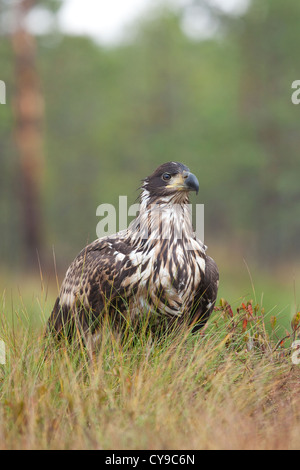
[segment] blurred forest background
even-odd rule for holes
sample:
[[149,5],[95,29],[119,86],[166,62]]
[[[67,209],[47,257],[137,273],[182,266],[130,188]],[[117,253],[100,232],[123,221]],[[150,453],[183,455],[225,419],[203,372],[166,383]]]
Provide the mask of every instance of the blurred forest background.
[[[118,195],[128,195],[130,205],[136,201],[140,180],[163,162],[171,160],[184,162],[199,177],[200,193],[192,201],[205,204],[205,239],[209,253],[220,265],[221,294],[233,303],[245,295],[263,300],[269,312],[290,316],[299,306],[300,208],[299,178],[300,174],[300,106],[291,104],[292,82],[300,78],[299,48],[300,42],[300,3],[296,0],[252,0],[243,14],[226,14],[211,1],[191,0],[180,8],[161,2],[131,25],[124,40],[116,45],[102,45],[87,36],[65,35],[56,20],[63,1],[0,0],[0,79],[6,83],[6,104],[0,104],[0,278],[3,290],[17,273],[25,282],[30,270],[41,268],[45,282],[51,283],[57,270],[60,283],[68,265],[85,244],[96,238],[96,209],[99,204],[110,203],[118,207]],[[33,35],[25,20],[36,7],[48,10],[53,19],[53,28],[45,34]],[[208,37],[187,34],[184,25],[201,23],[204,17],[210,21],[215,32]]]

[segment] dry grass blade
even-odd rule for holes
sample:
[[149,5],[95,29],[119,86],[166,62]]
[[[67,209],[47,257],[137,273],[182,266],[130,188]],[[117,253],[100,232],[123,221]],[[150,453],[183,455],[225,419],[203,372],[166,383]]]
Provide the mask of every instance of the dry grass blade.
[[17,317],[13,326],[2,318],[0,336],[7,345],[6,364],[0,366],[0,432],[2,449],[235,449],[256,448],[260,449],[297,448],[300,412],[300,400],[298,394],[299,369],[292,365],[288,350],[274,348],[277,339],[265,329],[262,309],[251,301],[243,303],[235,311],[226,301],[222,300],[206,330],[200,334],[192,335],[188,329],[162,337],[152,337],[144,327],[137,332],[128,328],[124,340],[113,334],[109,324],[104,324],[101,333],[101,343],[96,355],[91,356],[86,353],[85,348],[62,342],[60,347],[48,343],[48,354],[44,355],[47,341],[40,332],[29,327]]

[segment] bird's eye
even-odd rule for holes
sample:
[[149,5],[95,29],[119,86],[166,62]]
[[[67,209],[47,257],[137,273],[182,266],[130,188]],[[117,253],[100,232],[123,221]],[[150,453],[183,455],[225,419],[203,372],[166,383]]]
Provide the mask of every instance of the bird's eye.
[[165,173],[162,175],[162,179],[165,181],[169,181],[171,179],[171,175],[169,173]]

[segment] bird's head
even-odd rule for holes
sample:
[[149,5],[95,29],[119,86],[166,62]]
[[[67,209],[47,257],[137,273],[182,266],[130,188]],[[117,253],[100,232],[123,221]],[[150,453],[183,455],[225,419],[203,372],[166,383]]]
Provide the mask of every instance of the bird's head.
[[199,183],[196,177],[184,164],[176,162],[168,162],[159,166],[151,175],[144,179],[142,187],[144,195],[146,195],[152,202],[160,199],[178,202],[188,201],[188,193],[191,191],[198,193],[199,187]]

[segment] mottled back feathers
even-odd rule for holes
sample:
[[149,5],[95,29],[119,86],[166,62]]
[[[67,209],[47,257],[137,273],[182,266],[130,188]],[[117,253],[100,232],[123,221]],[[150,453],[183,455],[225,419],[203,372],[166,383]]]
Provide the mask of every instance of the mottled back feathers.
[[167,326],[179,322],[191,324],[197,329],[204,325],[214,307],[217,295],[219,274],[216,264],[206,253],[206,248],[201,241],[197,239],[192,226],[188,195],[189,191],[198,191],[199,184],[197,179],[184,164],[170,162],[160,166],[153,174],[144,180],[141,190],[140,210],[138,215],[128,228],[112,236],[100,238],[84,248],[71,264],[67,272],[48,323],[49,328],[56,334],[77,329],[83,334],[96,332],[105,316],[110,316],[117,329],[125,319],[134,323],[144,315],[152,317],[154,328],[162,323]]

